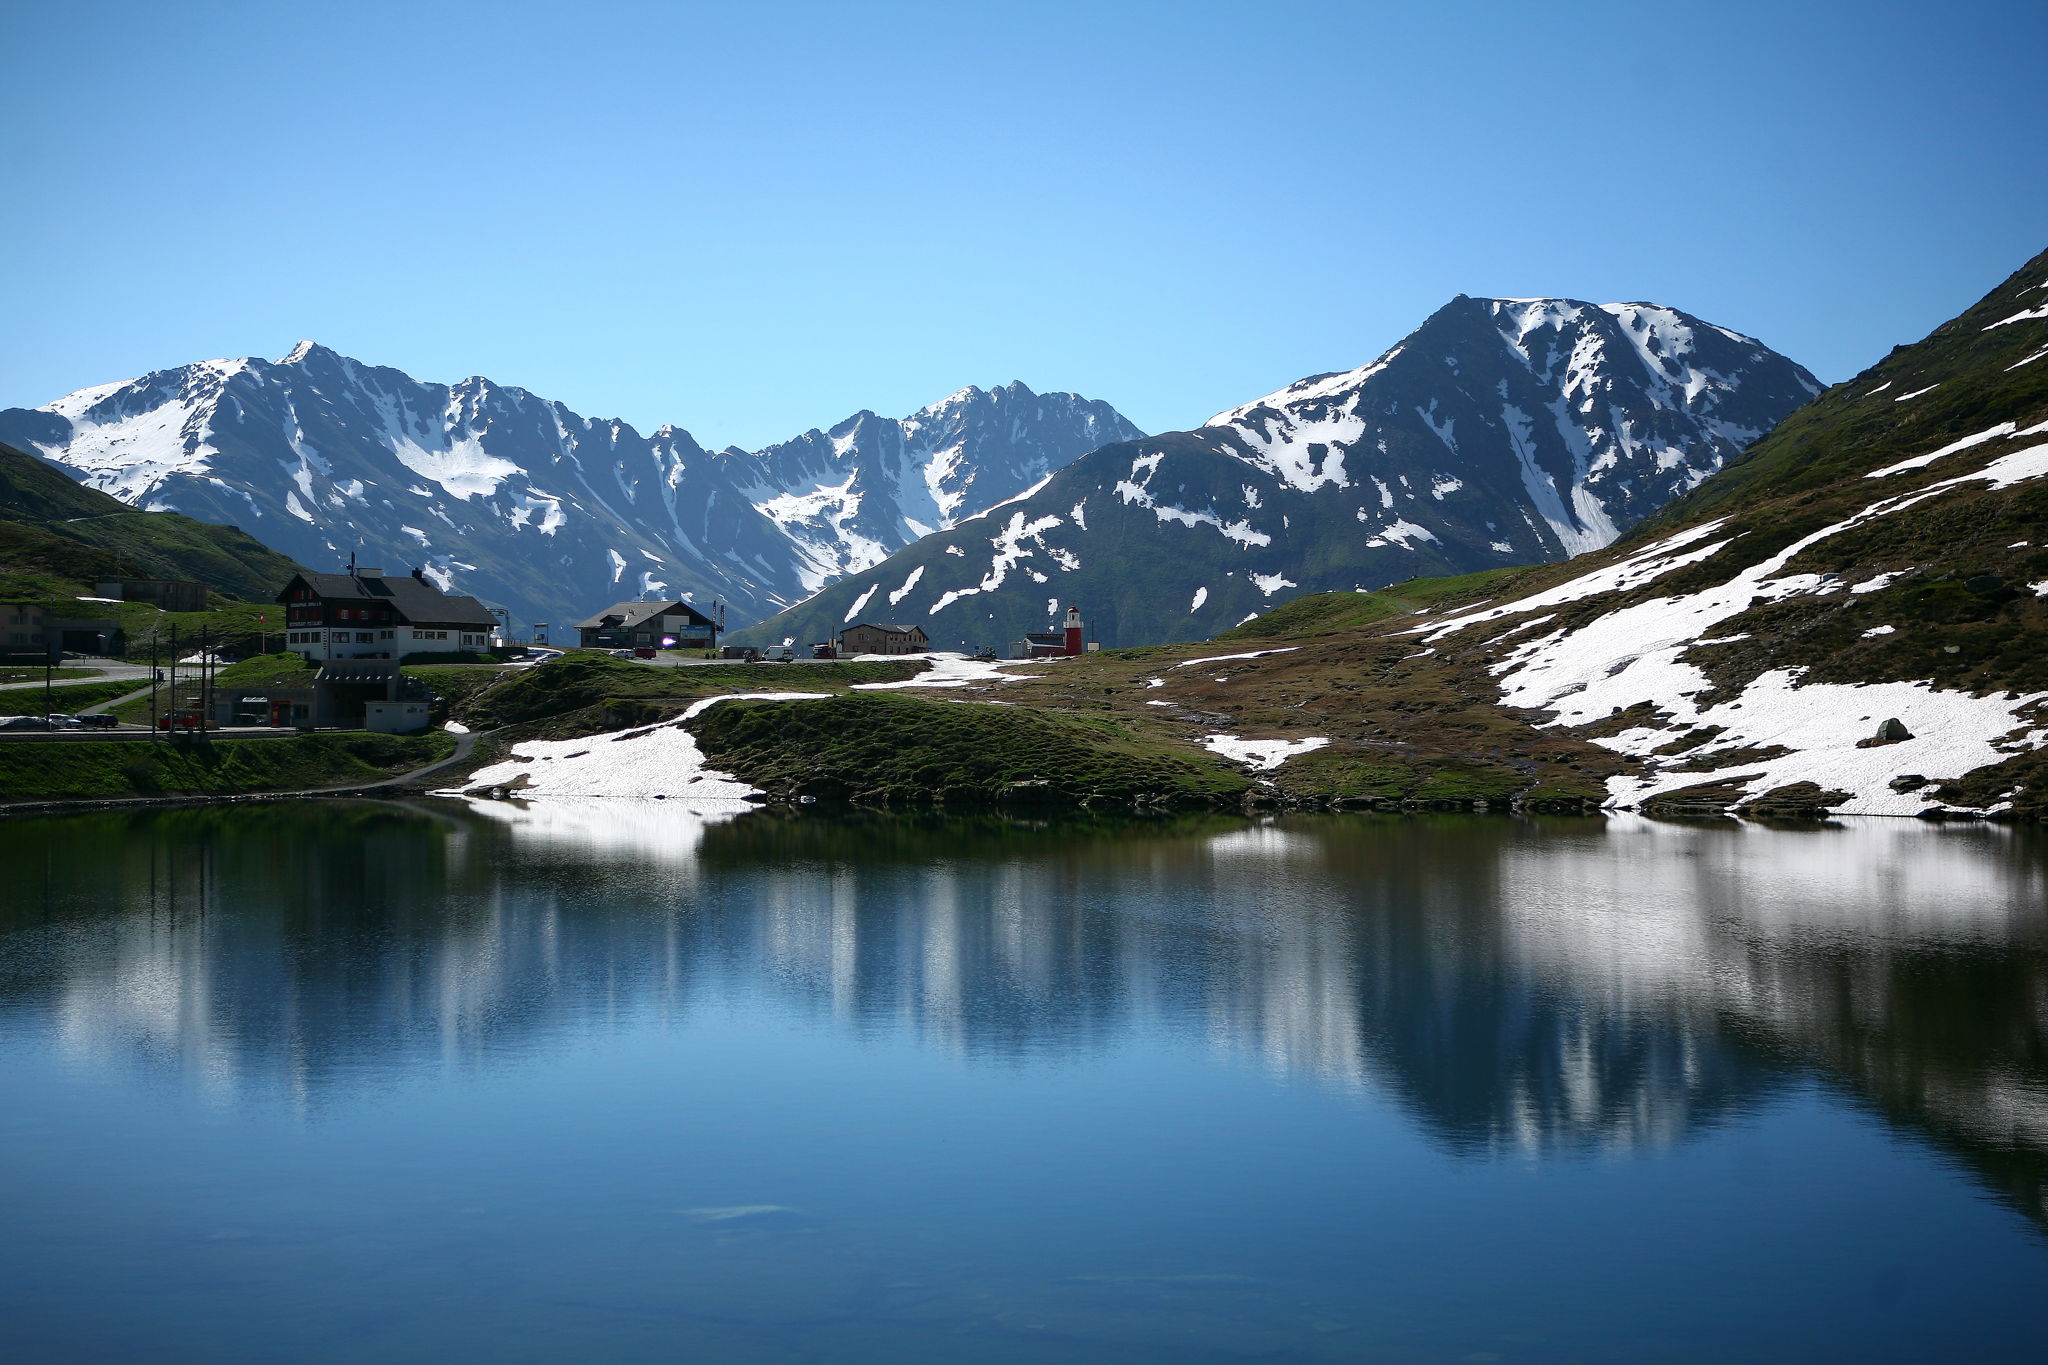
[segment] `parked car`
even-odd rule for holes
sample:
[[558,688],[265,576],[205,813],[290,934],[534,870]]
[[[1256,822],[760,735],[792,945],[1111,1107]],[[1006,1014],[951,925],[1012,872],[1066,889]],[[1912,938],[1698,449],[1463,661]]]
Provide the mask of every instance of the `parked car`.
[[816,660],[832,660],[838,658],[838,651],[835,645],[828,642],[812,645],[811,650],[811,657]]
[[9,716],[0,716],[0,731],[15,730],[44,730],[49,728],[45,719],[39,716],[25,715],[11,715]]
[[657,650],[650,646],[635,647],[631,652],[633,658],[652,659],[657,656]]
[[83,728],[83,723],[80,718],[74,715],[63,713],[49,713],[43,718],[51,729],[66,729]]
[[84,728],[103,729],[117,729],[120,723],[116,716],[108,711],[81,715],[77,719]]
[[620,658],[631,658],[636,657],[636,651],[630,648],[618,648],[608,651],[611,657]]
[[734,646],[728,645],[721,649],[720,658],[727,660],[733,660],[745,662],[759,662],[761,658],[760,650],[750,646]]
[[792,646],[786,645],[774,645],[763,648],[761,655],[765,661],[778,662],[792,662],[795,658],[795,652]]

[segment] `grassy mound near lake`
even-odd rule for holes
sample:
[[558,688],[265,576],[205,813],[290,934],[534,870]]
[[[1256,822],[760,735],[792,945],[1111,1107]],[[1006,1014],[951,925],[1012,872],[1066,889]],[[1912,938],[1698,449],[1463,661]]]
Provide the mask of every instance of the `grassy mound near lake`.
[[[693,700],[714,695],[754,691],[839,691],[857,683],[891,682],[912,678],[925,667],[922,661],[828,662],[797,664],[710,664],[681,667],[655,666],[593,653],[576,653],[517,673],[480,695],[461,718],[474,729],[529,723],[602,706],[629,718],[608,722],[615,725],[655,716]],[[593,728],[602,728],[606,722],[593,722]]]
[[858,693],[813,702],[736,701],[711,708],[691,726],[711,767],[733,773],[775,797],[880,805],[982,806],[1000,804],[1188,808],[1236,804],[1253,784],[1241,768],[1202,752],[1148,737],[1114,718],[1069,716],[1019,707],[940,701],[889,693]]

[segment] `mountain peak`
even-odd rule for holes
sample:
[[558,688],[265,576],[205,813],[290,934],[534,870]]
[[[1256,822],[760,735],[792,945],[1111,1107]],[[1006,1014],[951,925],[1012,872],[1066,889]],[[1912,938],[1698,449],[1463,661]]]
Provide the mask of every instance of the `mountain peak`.
[[289,353],[276,362],[281,365],[294,365],[301,364],[313,358],[334,359],[338,358],[337,353],[326,347],[310,339],[301,339],[294,346]]

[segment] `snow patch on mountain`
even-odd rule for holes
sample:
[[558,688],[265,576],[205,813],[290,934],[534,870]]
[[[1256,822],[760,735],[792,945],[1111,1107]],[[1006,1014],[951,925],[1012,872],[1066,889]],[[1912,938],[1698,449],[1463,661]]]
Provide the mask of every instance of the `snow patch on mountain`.
[[[1579,727],[1650,700],[1661,720],[1593,741],[1640,760],[1649,773],[1610,779],[1610,801],[1623,806],[1701,783],[1700,763],[1723,754],[1764,754],[1713,773],[1715,781],[1743,782],[1753,794],[1803,780],[1852,794],[1838,810],[1848,814],[1911,815],[1927,806],[1926,796],[1889,785],[1902,770],[1953,776],[2000,761],[2025,746],[2047,692],[1980,696],[1915,681],[1845,685],[1804,682],[1803,668],[1771,669],[1731,694],[1716,695],[1710,677],[1687,657],[1691,650],[1744,638],[1713,636],[1717,627],[1762,601],[1857,590],[1826,574],[1786,572],[1791,560],[1820,542],[1972,482],[2003,488],[2048,477],[2048,442],[2004,454],[1974,471],[1877,501],[1707,588],[1623,605],[1578,626],[1530,638],[1493,666],[1504,705],[1549,712],[1547,725]],[[1474,610],[1414,629],[1433,642],[1480,622],[1646,585],[1678,568],[1707,560],[1732,542],[1709,539],[1721,525],[1712,521],[1654,543],[1629,558],[1502,607]],[[1874,748],[1862,744],[1887,718],[1901,721],[1912,737]],[[1666,751],[1675,734],[1712,730],[1711,737],[1677,755]]]

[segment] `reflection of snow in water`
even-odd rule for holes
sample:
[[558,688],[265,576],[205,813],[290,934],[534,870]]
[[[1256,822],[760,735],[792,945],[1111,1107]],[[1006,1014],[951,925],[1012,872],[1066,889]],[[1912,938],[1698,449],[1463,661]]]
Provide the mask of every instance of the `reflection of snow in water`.
[[[1994,950],[2024,937],[2048,896],[2048,877],[2037,860],[2005,856],[2014,832],[1999,826],[1860,820],[1795,833],[1742,823],[1705,829],[1619,815],[1590,837],[1546,839],[1511,845],[1501,861],[1503,949],[1528,970],[1616,1011],[1704,1010],[1748,1019],[1772,1036],[1825,1041],[1842,1033],[1844,1011],[1880,1019],[1891,1009],[1892,976],[1911,958],[1973,946]],[[2048,1146],[2048,1094],[2023,1077],[1991,1069],[1921,1077],[1922,1102],[1979,1135]],[[1840,970],[1825,977],[1812,966],[1816,954],[1838,959]]]
[[520,840],[579,852],[629,855],[636,860],[675,864],[693,864],[706,829],[758,808],[748,800],[634,800],[611,797],[554,796],[544,801],[465,800],[468,810],[509,828]]

